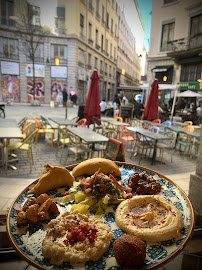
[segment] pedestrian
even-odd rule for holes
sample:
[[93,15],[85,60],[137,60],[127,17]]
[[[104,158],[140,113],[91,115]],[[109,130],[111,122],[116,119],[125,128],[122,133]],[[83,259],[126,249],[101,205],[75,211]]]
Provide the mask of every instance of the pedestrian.
[[101,112],[104,116],[105,115],[107,107],[107,103],[106,103],[105,99],[103,99],[100,104]]
[[77,104],[77,98],[78,98],[76,93],[73,91],[71,91],[70,94],[71,101],[73,102],[76,107]]
[[122,100],[123,101],[123,105],[127,105],[128,103],[128,99],[124,96]]
[[135,118],[140,119],[141,119],[142,115],[142,113],[144,110],[144,105],[138,100],[134,105],[134,113],[133,113]]
[[68,94],[65,87],[64,88],[62,93],[63,97],[63,107],[66,107],[67,105]]

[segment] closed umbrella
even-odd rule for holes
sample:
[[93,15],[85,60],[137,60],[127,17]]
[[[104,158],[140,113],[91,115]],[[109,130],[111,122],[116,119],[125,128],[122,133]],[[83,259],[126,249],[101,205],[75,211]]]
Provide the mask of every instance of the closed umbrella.
[[93,120],[93,116],[95,116],[100,119],[101,115],[100,104],[99,83],[99,77],[97,71],[95,70],[91,76],[91,81],[85,106],[84,112],[84,116],[87,120],[87,122],[88,126],[94,122]]
[[151,85],[151,89],[150,93],[146,106],[144,110],[143,116],[143,120],[147,120],[151,121],[158,118],[158,86],[158,82],[159,81],[155,80],[154,81]]

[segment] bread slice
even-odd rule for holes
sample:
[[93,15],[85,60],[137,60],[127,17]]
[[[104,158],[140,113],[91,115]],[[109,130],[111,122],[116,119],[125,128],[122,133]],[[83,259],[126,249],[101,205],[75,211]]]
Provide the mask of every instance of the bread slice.
[[109,174],[113,172],[114,170],[115,175],[120,177],[121,175],[121,173],[118,166],[112,161],[108,159],[100,158],[94,158],[92,159],[86,160],[77,165],[73,170],[72,173],[73,176],[76,177],[84,175],[93,175],[96,171],[100,169],[100,172],[102,172],[105,174]]

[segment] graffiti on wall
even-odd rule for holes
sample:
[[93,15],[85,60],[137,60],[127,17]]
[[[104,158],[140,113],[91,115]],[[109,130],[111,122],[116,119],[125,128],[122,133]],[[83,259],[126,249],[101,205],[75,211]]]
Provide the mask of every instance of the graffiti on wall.
[[[35,100],[37,100],[41,102],[44,102],[45,89],[45,85],[43,80],[39,79],[35,79]],[[33,80],[31,78],[27,78],[27,95],[28,103],[30,103],[34,98],[34,93]]]
[[18,103],[20,102],[20,81],[18,77],[19,76],[11,75],[2,75],[1,83],[2,91],[2,99],[3,101],[7,101],[9,100]]
[[65,80],[52,80],[51,83],[51,100],[53,100],[57,102],[58,104],[62,104],[63,99],[62,96],[62,92],[66,87],[67,89],[67,81]]

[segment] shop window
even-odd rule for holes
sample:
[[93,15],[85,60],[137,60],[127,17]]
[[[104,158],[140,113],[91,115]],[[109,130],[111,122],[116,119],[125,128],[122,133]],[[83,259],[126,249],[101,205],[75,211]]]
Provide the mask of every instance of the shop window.
[[171,43],[174,39],[174,33],[175,23],[173,22],[171,23],[165,24],[162,26],[162,30],[161,45],[160,51],[170,51],[172,48],[172,43]]
[[196,64],[191,64],[181,65],[181,72],[180,81],[183,82],[190,82],[197,81],[200,77],[201,79],[201,76],[202,64],[200,63]]
[[54,63],[55,63],[55,58],[57,58],[58,56],[60,64],[67,64],[67,46],[54,44],[55,45],[51,45],[51,62]]
[[15,59],[19,59],[18,48],[18,40],[5,38],[0,38],[0,57],[5,58]]
[[29,22],[30,24],[40,26],[40,7],[39,7],[32,5],[28,4],[28,14]]
[[65,34],[65,7],[63,6],[58,6],[57,9],[57,17],[55,19],[55,32],[57,32],[59,34]]
[[6,25],[14,26],[12,25],[14,25],[14,21],[10,19],[9,18],[14,15],[14,0],[1,0],[0,3],[0,12],[1,24]]

